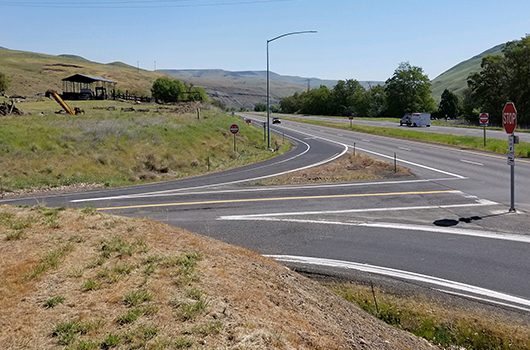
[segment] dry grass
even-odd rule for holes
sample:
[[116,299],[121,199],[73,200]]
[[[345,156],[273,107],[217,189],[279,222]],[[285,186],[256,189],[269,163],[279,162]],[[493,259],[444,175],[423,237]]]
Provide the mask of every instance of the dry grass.
[[334,161],[321,166],[307,169],[261,181],[257,184],[264,185],[284,185],[297,184],[320,183],[326,183],[349,182],[374,180],[407,176],[412,175],[409,169],[398,165],[394,170],[394,164],[378,160],[368,156],[356,153],[356,155],[351,154],[347,154]]
[[[20,240],[0,239],[0,274],[3,279],[0,289],[0,343],[3,349],[57,349],[66,347],[73,349],[129,349],[133,348],[162,349],[200,348],[211,349],[431,349],[427,343],[384,324],[319,285],[258,254],[147,220],[113,217],[90,211],[53,211],[58,227],[48,225],[49,211],[42,208],[17,208],[1,206],[0,217],[11,219],[0,221],[0,238],[7,234],[10,220],[32,218],[32,225],[22,229],[24,238]],[[56,259],[31,279],[25,277],[53,255]]]

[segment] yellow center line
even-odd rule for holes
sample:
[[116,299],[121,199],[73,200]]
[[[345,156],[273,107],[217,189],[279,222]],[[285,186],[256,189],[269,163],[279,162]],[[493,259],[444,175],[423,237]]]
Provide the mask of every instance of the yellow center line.
[[318,199],[331,199],[344,198],[367,197],[395,196],[416,195],[448,194],[449,193],[460,193],[460,191],[452,190],[438,190],[434,191],[398,192],[373,193],[357,194],[330,195],[308,196],[276,197],[277,198],[254,198],[242,199],[212,200],[206,201],[184,202],[163,203],[149,204],[142,204],[126,206],[121,206],[97,208],[98,211],[102,211],[128,209],[153,208],[158,207],[183,206],[200,205],[236,203],[261,202],[295,200]]

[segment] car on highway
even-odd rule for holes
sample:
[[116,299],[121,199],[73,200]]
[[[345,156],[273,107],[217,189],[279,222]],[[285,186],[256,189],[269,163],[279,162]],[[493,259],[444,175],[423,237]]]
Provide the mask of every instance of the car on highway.
[[281,124],[281,120],[277,117],[273,117],[272,120],[272,124]]

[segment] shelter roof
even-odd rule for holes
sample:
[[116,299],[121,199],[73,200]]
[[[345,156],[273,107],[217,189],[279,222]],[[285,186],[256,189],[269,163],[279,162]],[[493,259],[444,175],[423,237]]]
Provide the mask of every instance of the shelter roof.
[[75,74],[71,76],[63,79],[61,80],[64,81],[74,82],[81,83],[86,83],[90,84],[96,82],[116,83],[117,82],[102,77],[85,75],[83,74]]

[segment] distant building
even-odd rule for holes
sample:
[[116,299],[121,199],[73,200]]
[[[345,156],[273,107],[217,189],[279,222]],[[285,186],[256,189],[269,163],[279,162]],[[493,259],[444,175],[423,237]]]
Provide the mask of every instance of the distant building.
[[103,100],[108,98],[110,93],[112,93],[115,89],[117,82],[102,77],[80,74],[75,74],[62,80],[63,88],[62,98],[66,100],[93,100],[91,99]]

